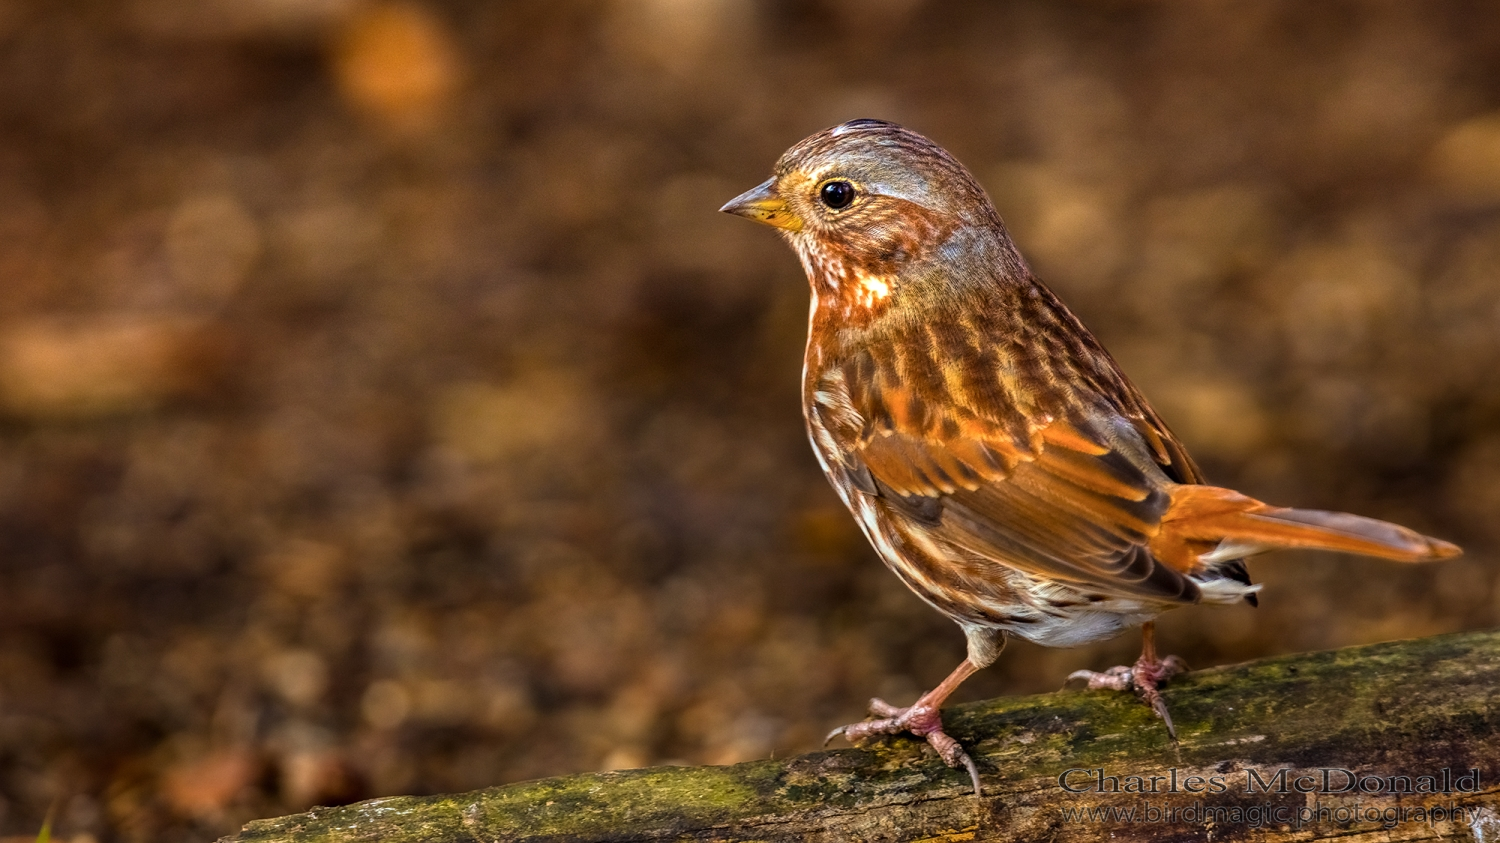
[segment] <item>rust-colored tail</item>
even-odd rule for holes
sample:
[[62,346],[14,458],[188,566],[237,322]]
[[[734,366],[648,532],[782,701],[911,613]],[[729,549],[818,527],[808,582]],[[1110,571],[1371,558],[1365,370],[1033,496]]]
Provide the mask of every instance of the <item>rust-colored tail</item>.
[[1199,485],[1182,485],[1172,488],[1170,507],[1149,547],[1155,557],[1185,573],[1195,572],[1207,565],[1278,549],[1304,548],[1345,552],[1405,562],[1422,562],[1453,557],[1462,553],[1458,546],[1388,522],[1345,513],[1275,507],[1228,489]]

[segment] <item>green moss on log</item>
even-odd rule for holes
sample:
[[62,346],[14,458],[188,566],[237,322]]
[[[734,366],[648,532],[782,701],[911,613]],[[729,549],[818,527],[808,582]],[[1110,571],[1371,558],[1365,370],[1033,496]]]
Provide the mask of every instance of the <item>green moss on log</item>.
[[[1123,840],[1200,839],[1203,825],[1067,821],[1061,809],[1125,805],[1138,795],[1067,792],[1057,780],[1069,768],[1102,769],[1115,776],[1216,775],[1234,780],[1248,770],[1343,768],[1374,775],[1423,775],[1440,769],[1479,770],[1484,791],[1444,796],[1438,801],[1494,812],[1500,801],[1500,632],[1482,632],[1283,657],[1193,673],[1175,680],[1165,691],[1181,738],[1175,745],[1147,708],[1129,695],[1109,692],[1068,692],[974,703],[944,712],[950,731],[970,748],[981,769],[986,796],[974,798],[965,773],[947,768],[923,744],[907,739],[727,767],[659,768],[552,778],[448,796],[390,798],[251,823],[233,842],[243,843],[351,843],[355,841],[487,841],[765,840]],[[1216,825],[1213,839],[1439,839],[1440,835],[1472,832],[1466,823],[1396,825],[1356,822],[1293,828]],[[1206,802],[1221,806],[1306,805],[1308,794],[1245,793],[1232,788],[1225,794],[1153,794],[1164,807]],[[1357,798],[1366,806],[1427,804],[1416,796],[1329,794],[1331,806]]]

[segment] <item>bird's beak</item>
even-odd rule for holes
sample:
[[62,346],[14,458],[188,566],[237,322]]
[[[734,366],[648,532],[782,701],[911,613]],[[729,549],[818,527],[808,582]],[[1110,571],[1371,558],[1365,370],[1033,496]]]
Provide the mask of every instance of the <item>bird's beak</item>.
[[774,177],[729,201],[720,211],[740,216],[775,227],[791,231],[800,231],[803,227],[803,220],[792,212],[787,204],[777,193],[774,186]]

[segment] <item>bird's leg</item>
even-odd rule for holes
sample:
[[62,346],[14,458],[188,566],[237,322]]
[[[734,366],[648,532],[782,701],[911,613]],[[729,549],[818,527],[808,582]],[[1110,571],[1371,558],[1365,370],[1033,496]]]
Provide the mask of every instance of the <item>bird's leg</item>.
[[1176,740],[1175,728],[1167,707],[1159,691],[1159,686],[1172,677],[1187,670],[1187,665],[1179,656],[1171,655],[1161,659],[1157,656],[1154,639],[1154,621],[1142,625],[1142,654],[1133,666],[1115,666],[1103,672],[1080,670],[1069,675],[1068,680],[1085,679],[1089,689],[1133,690],[1163,721],[1172,739]]
[[982,795],[977,766],[957,741],[944,732],[940,716],[940,706],[962,682],[979,669],[967,657],[942,683],[922,696],[912,706],[901,708],[891,705],[878,698],[870,700],[869,711],[875,718],[843,726],[832,731],[825,740],[825,745],[841,734],[852,743],[858,744],[876,735],[891,735],[908,732],[927,741],[949,767],[967,769],[971,777],[976,795]]

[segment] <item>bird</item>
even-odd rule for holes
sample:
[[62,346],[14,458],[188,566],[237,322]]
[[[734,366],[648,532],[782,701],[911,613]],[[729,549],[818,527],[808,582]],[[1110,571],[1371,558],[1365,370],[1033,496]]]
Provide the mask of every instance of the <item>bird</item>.
[[868,719],[833,730],[855,743],[906,732],[925,740],[949,767],[967,769],[975,794],[983,794],[977,764],[944,729],[939,707],[967,677],[994,662],[1011,635],[1049,647],[1076,647],[1142,627],[1142,654],[1133,665],[1073,673],[1090,687],[1133,691],[1156,712],[1175,741],[1175,729],[1158,687],[1186,667],[1176,656],[1157,656],[1153,621],[1169,608],[1258,601],[1244,560],[1269,551],[1295,548],[1345,552],[1401,562],[1422,562],[1460,555],[1460,547],[1397,525],[1352,514],[1275,506],[1207,482],[1184,446],[1092,333],[1030,269],[981,185],[957,159],[932,141],[893,122],[860,118],[823,130],[793,145],[778,160],[769,179],[729,201],[720,210],[773,227],[797,254],[812,291],[801,395],[806,428],[817,462],[881,560],[911,591],[962,628],[967,656],[941,683],[906,707],[871,699]]

